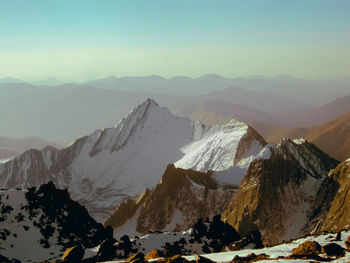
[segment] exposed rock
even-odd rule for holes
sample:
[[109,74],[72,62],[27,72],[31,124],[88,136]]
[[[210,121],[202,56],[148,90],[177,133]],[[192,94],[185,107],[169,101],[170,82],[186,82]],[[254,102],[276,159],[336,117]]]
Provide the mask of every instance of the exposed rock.
[[331,171],[330,176],[339,186],[339,190],[335,192],[336,194],[332,202],[329,210],[326,217],[323,225],[322,230],[329,231],[340,231],[349,228],[350,224],[350,210],[348,205],[346,204],[350,198],[350,182],[348,178],[350,174],[350,166],[348,162],[344,162],[335,169]]
[[335,242],[336,241],[341,241],[341,232],[338,232],[336,236]]
[[261,239],[261,235],[259,231],[257,230],[255,230],[249,233],[241,239],[232,243],[229,245],[229,249],[233,251],[244,249],[245,247],[250,246],[252,245],[254,249],[256,249],[263,248],[264,246]]
[[116,255],[116,257],[120,259],[124,259],[138,252],[139,251],[135,246],[135,242],[131,242],[128,236],[126,235],[125,235],[120,238],[120,240],[115,244],[116,250],[115,249]]
[[147,260],[154,259],[163,257],[164,256],[163,252],[157,249],[155,249],[151,251],[145,256],[146,261]]
[[258,229],[263,233],[263,240],[264,244],[271,245],[302,236],[304,235],[303,230],[309,221],[310,211],[312,211],[318,191],[323,181],[327,178],[328,172],[338,164],[338,161],[328,156],[315,146],[303,140],[295,140],[283,139],[277,146],[271,148],[271,156],[267,159],[259,159],[252,162],[246,174],[242,180],[240,187],[233,200],[223,213],[223,218],[236,229],[242,237],[254,229]]
[[[134,228],[134,234],[146,234],[150,231],[183,231],[188,229],[197,222],[198,219],[212,218],[215,214],[221,214],[225,207],[234,198],[235,189],[229,188],[222,189],[213,177],[213,172],[202,173],[196,171],[177,168],[172,164],[167,167],[160,183],[153,190],[147,190],[136,200],[128,200],[120,205],[109,219],[104,223],[113,227],[118,237],[125,233],[132,234],[131,230]],[[131,223],[136,221],[137,223]]]
[[304,233],[314,233],[319,234],[323,232],[339,232],[342,230],[348,229],[350,225],[350,210],[348,205],[346,204],[350,197],[350,183],[348,179],[350,172],[350,164],[346,160],[346,162],[339,164],[335,169],[331,170],[328,176],[324,180],[317,194],[312,215],[309,223],[305,229]]
[[340,257],[344,256],[345,252],[345,249],[339,245],[335,243],[331,243],[322,247],[322,252],[326,253],[328,257],[329,256],[333,256]]
[[79,245],[76,245],[67,249],[62,257],[62,261],[69,263],[76,263],[81,262],[84,256],[84,252],[85,252],[83,248]]
[[172,244],[166,243],[163,251],[164,257],[169,258],[175,257],[177,255],[181,255],[182,253],[183,246],[182,242],[177,241]]
[[269,256],[265,254],[261,254],[257,255],[253,253],[252,253],[248,255],[243,257],[238,256],[238,255],[234,257],[233,261],[231,262],[236,263],[246,263],[259,261],[264,260],[269,258]]
[[131,263],[143,263],[147,262],[145,260],[144,254],[139,252],[140,253],[135,254],[132,256],[126,259],[126,262]]
[[114,259],[116,256],[116,248],[114,245],[114,240],[112,239],[108,239],[106,240],[105,240],[101,243],[99,248],[97,254],[101,260],[105,261]]
[[315,241],[305,241],[305,242],[292,250],[292,254],[296,256],[318,256],[321,252],[322,254],[322,248],[320,244]]
[[132,239],[125,235],[115,244],[116,248],[116,258],[124,259],[138,252],[147,253],[147,259],[150,257],[159,257],[159,256],[168,258],[178,254],[185,255],[202,254],[206,253],[221,252],[233,242],[239,240],[240,237],[233,227],[220,220],[220,215],[216,215],[212,221],[203,221],[201,218],[193,227],[186,231],[180,232],[153,232],[141,237],[136,237]]
[[11,263],[13,262],[4,256],[0,255],[0,262],[7,263]]
[[173,263],[189,263],[189,261],[184,258],[179,254],[175,255],[171,257],[167,258],[163,260],[159,260],[158,262]]
[[347,240],[344,242],[347,250],[350,250],[350,235]]

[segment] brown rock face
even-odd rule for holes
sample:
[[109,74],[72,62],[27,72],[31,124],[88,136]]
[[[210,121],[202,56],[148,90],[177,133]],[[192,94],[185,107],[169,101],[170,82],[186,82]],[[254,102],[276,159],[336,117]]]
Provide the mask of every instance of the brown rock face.
[[349,162],[344,162],[337,166],[335,169],[331,170],[329,176],[324,181],[321,186],[316,199],[315,208],[312,220],[308,229],[312,229],[314,233],[319,233],[323,231],[333,231],[338,232],[345,229],[349,229],[350,223],[350,210],[348,205],[348,201],[350,198],[350,183],[349,179],[350,173],[350,166]]
[[199,218],[204,218],[211,217],[222,212],[226,206],[233,198],[236,189],[231,189],[221,190],[214,179],[211,172],[205,173],[177,168],[173,165],[168,165],[160,183],[153,190],[147,190],[136,200],[128,200],[120,205],[109,219],[105,223],[105,225],[111,225],[118,233],[118,228],[123,227],[124,224],[129,224],[131,217],[136,217],[135,233],[145,234],[149,231],[165,230],[174,231],[186,230],[196,223]]
[[135,254],[127,259],[126,260],[127,263],[142,263],[146,262],[144,256],[144,254],[139,252],[140,253]]
[[305,241],[305,242],[292,250],[292,254],[294,255],[301,256],[316,256],[322,252],[322,248],[319,243],[318,243],[315,241]]
[[350,239],[348,236],[348,240],[344,242],[346,246],[346,249],[349,250],[350,250]]
[[339,166],[331,172],[331,178],[339,184],[339,188],[328,212],[324,224],[323,229],[326,230],[338,231],[349,228],[350,224],[350,211],[348,203],[350,199],[350,183],[349,179],[350,173],[350,166],[344,163]]
[[250,127],[249,126],[247,134],[240,140],[239,144],[235,158],[234,163],[238,165],[239,161],[246,157],[247,157],[251,154],[249,152],[251,148],[251,145],[255,142],[253,141],[258,141],[260,144],[265,146],[267,144],[263,137],[252,128]]
[[309,214],[312,209],[319,188],[323,180],[327,177],[328,171],[336,166],[339,163],[322,152],[316,147],[311,144],[306,142],[302,143],[289,140],[282,140],[278,146],[271,149],[271,157],[268,159],[261,159],[253,161],[242,181],[236,196],[223,213],[223,218],[238,231],[241,236],[245,235],[249,232],[255,229],[259,229],[262,233],[264,244],[270,245],[301,236],[303,227],[309,220]]

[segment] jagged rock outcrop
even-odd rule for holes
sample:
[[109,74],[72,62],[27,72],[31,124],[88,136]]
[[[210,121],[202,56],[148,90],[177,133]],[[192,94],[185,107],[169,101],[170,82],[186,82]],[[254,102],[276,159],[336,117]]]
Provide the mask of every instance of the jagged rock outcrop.
[[153,190],[147,190],[139,196],[137,200],[130,199],[119,205],[115,211],[105,224],[113,227],[117,236],[137,234],[145,234],[151,231],[183,231],[188,229],[197,222],[198,219],[212,218],[214,215],[222,213],[226,206],[233,198],[234,194],[238,187],[225,185],[224,188],[216,181],[212,171],[205,173],[177,168],[171,163],[167,168],[159,184]]
[[243,179],[234,199],[223,213],[223,220],[231,224],[242,236],[255,229],[259,229],[262,234],[264,244],[275,244],[285,240],[300,237],[312,216],[314,204],[317,198],[317,194],[323,181],[327,178],[328,172],[335,167],[339,162],[325,154],[315,146],[301,139],[292,141],[288,139],[284,139],[275,147],[270,147],[271,154],[270,158],[256,160],[251,163],[247,172]]
[[319,190],[316,198],[312,217],[309,224],[305,229],[306,232],[318,233],[332,231],[338,232],[342,230],[350,228],[350,210],[348,204],[350,197],[350,161],[345,161],[337,166],[335,169],[331,170],[327,178],[323,182]]
[[[224,171],[237,164],[246,169],[247,164],[259,154],[266,144],[264,140],[245,123],[232,121],[224,125],[207,127],[197,122],[193,122],[186,118],[180,118],[173,115],[165,108],[158,105],[155,101],[149,99],[137,107],[115,127],[98,130],[88,136],[82,137],[64,149],[58,150],[46,148],[41,151],[35,150],[30,150],[4,163],[0,163],[0,188],[23,188],[40,185],[52,181],[58,188],[67,188],[72,198],[85,206],[93,217],[100,221],[105,221],[119,203],[130,198],[135,198],[147,188],[153,188],[159,181],[167,165],[174,162],[177,167],[205,172],[209,170]],[[245,172],[239,172],[236,179],[238,183]]]
[[113,238],[111,229],[107,229],[97,222],[88,214],[87,210],[76,202],[71,200],[67,191],[57,189],[53,183],[43,184],[39,189],[34,187],[27,190],[0,190],[0,248],[1,254],[11,259],[24,260],[34,262],[40,262],[43,260],[51,260],[60,257],[67,248],[80,244],[85,248],[89,248],[94,247],[104,240]]

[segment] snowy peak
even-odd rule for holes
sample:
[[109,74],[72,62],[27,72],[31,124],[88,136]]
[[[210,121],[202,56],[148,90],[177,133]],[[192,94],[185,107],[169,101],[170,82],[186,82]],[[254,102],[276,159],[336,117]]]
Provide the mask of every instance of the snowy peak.
[[103,149],[110,149],[110,151],[117,151],[123,148],[127,143],[130,138],[135,134],[138,127],[142,127],[143,124],[146,120],[149,114],[154,110],[162,111],[166,111],[166,113],[171,114],[166,108],[161,107],[152,99],[148,98],[147,100],[132,110],[126,117],[121,120],[117,126],[110,128],[106,128],[99,134],[98,139],[91,149],[90,156],[92,157]]
[[324,178],[328,175],[329,167],[333,167],[334,163],[338,163],[336,160],[330,157],[313,144],[309,142],[302,138],[294,140],[283,138],[274,150],[277,153],[281,156],[286,159],[293,159],[312,176],[316,178]]
[[186,155],[175,163],[176,167],[187,169],[193,169],[199,171],[209,171],[207,170],[223,171],[233,166],[238,164],[241,160],[250,156],[257,155],[264,147],[266,143],[262,137],[246,124],[232,119],[229,123],[222,125],[217,125],[210,127],[203,128],[203,126],[197,125],[195,127],[194,134],[196,134],[196,140],[182,148],[182,150]]

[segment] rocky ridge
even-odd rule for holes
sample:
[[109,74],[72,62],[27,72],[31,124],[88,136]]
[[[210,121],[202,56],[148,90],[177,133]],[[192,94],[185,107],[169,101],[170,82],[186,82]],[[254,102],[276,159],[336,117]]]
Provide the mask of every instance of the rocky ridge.
[[323,182],[317,194],[317,197],[315,201],[314,210],[309,224],[305,229],[305,233],[311,232],[312,233],[319,233],[333,231],[338,232],[342,230],[350,228],[350,212],[348,204],[350,187],[349,177],[350,175],[350,160],[347,160],[339,165],[330,172]]
[[130,199],[119,205],[111,216],[105,223],[113,228],[116,236],[121,236],[127,234],[131,236],[147,234],[150,231],[185,231],[195,224],[199,218],[206,219],[222,213],[226,206],[233,198],[238,186],[232,185],[220,185],[214,177],[212,171],[205,173],[177,168],[173,165],[168,165],[159,184],[151,190],[147,190],[139,196],[136,200]]
[[310,219],[313,213],[314,203],[317,198],[317,194],[323,182],[327,177],[330,170],[337,166],[339,162],[325,154],[315,146],[302,139],[293,141],[288,139],[284,139],[275,147],[271,147],[271,158],[254,160],[250,165],[248,170],[242,181],[234,200],[229,204],[223,214],[223,220],[233,226],[242,236],[254,229],[259,229],[262,234],[264,243],[272,245],[282,241],[297,238],[303,235],[303,231]]

